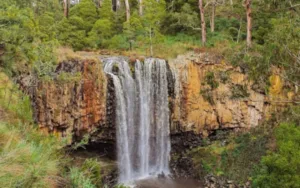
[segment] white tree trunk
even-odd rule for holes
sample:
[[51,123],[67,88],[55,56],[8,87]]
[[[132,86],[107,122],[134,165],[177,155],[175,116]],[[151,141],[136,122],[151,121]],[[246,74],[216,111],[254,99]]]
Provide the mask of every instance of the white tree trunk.
[[212,4],[212,8],[211,23],[211,32],[214,32],[215,30],[215,17],[216,7],[216,3],[214,0]]
[[126,21],[130,21],[130,9],[129,0],[125,0],[125,4],[126,14]]
[[139,0],[139,15],[142,16],[143,14],[143,0]]
[[102,6],[102,0],[98,0],[98,7],[101,8]]
[[252,43],[252,32],[251,34],[252,26],[252,17],[251,12],[252,14],[251,5],[251,0],[246,0],[246,7],[247,23],[247,46],[250,47],[251,47]]
[[203,1],[204,0],[199,0],[199,7],[201,20],[201,24],[202,38],[202,44],[205,45],[206,41],[206,27],[204,14]]

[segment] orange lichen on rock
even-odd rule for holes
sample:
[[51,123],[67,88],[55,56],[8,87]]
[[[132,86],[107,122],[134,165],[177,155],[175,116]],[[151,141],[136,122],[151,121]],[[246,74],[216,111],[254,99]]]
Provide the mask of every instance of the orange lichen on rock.
[[[179,95],[175,98],[174,113],[182,109],[181,117],[172,116],[173,121],[179,122],[180,126],[171,126],[172,132],[181,131],[193,131],[197,134],[201,134],[204,136],[208,136],[210,132],[220,129],[227,129],[232,128],[247,129],[251,127],[257,126],[259,122],[263,117],[264,95],[256,92],[251,89],[247,76],[242,73],[239,69],[236,69],[229,65],[227,65],[217,57],[209,55],[204,53],[200,54],[190,54],[179,56],[170,62],[170,66],[177,71],[177,78],[181,84]],[[232,92],[232,86],[237,85],[245,86],[249,96],[234,98]],[[217,88],[211,89],[206,82],[206,75],[209,73],[214,73],[214,78],[218,84]],[[220,73],[229,72],[228,79],[226,82],[222,82],[220,78]],[[203,91],[209,87],[208,97],[212,97],[210,102],[203,95]]]
[[[34,110],[35,118],[43,132],[47,132],[56,135],[65,137],[68,136],[82,137],[85,133],[89,133],[96,129],[101,124],[105,122],[106,114],[106,79],[102,70],[100,62],[93,60],[73,60],[71,61],[63,62],[58,67],[56,71],[57,75],[52,81],[39,81],[33,96]],[[59,79],[59,75],[66,72],[68,81],[61,82]],[[69,79],[78,73],[82,74],[81,77],[75,79]]]

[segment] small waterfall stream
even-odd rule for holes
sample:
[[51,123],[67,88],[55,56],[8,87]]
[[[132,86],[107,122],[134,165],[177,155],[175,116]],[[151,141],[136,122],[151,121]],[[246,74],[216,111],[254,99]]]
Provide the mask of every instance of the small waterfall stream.
[[156,175],[162,173],[169,174],[169,163],[170,143],[168,91],[167,72],[167,64],[165,60],[153,58],[148,58],[143,62],[137,61],[134,66],[134,73],[128,63],[124,58],[116,57],[102,58],[105,64],[104,71],[112,77],[113,83],[115,88],[116,108],[117,148],[118,156],[119,178],[119,183],[127,183],[151,175]]

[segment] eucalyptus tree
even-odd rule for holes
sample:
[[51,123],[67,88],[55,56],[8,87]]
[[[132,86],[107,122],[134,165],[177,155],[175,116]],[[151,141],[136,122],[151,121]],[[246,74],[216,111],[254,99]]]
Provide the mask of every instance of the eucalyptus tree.
[[251,47],[252,43],[252,30],[251,32],[252,28],[252,13],[251,4],[251,0],[246,0],[245,3],[246,10],[247,22],[247,40],[246,38],[247,43],[247,47]]
[[199,8],[200,12],[201,24],[201,32],[202,40],[202,44],[205,45],[206,41],[206,26],[204,12],[203,0],[199,0]]
[[164,0],[158,0],[160,1],[154,0],[144,0],[144,3],[145,7],[143,16],[142,19],[141,17],[144,28],[146,34],[150,45],[150,55],[153,56],[153,43],[160,41],[162,37],[161,32],[160,34],[160,29],[162,22],[162,20],[166,14],[165,9],[166,4]]
[[129,23],[130,19],[130,7],[129,0],[124,0],[125,2],[126,16],[126,21],[128,21]]
[[67,17],[68,17],[70,5],[70,0],[63,0],[64,8],[64,16]]

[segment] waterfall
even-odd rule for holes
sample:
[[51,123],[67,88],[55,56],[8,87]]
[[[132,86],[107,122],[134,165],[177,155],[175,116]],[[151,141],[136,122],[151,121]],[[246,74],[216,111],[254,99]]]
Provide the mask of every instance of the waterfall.
[[167,64],[165,60],[153,58],[148,58],[143,62],[137,61],[134,66],[134,74],[126,60],[122,58],[110,58],[103,59],[105,64],[104,71],[112,77],[113,83],[115,88],[116,108],[117,151],[118,153],[119,182],[124,183],[130,182],[151,175],[156,175],[162,173],[169,174],[169,164],[170,143],[168,91],[167,72]]

